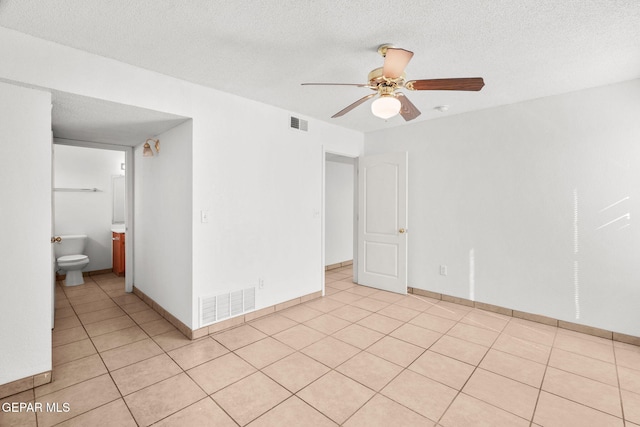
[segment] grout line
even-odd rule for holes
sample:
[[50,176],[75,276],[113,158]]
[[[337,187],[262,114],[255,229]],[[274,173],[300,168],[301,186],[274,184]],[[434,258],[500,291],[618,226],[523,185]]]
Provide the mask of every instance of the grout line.
[[531,417],[530,423],[530,427],[532,427],[535,416],[537,410],[537,406],[542,392],[542,388],[545,380],[550,361],[554,346],[556,340],[558,335],[558,328],[556,327],[551,347],[548,355],[540,385],[538,388],[538,393],[534,407]]

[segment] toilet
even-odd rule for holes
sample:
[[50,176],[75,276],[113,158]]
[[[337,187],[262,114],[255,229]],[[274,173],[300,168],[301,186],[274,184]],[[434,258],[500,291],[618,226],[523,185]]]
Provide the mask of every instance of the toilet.
[[88,256],[83,254],[85,248],[87,237],[86,235],[62,235],[60,242],[55,244],[55,254],[58,273],[62,270],[66,272],[65,286],[72,286],[80,285],[84,283],[82,269],[88,265],[89,261]]

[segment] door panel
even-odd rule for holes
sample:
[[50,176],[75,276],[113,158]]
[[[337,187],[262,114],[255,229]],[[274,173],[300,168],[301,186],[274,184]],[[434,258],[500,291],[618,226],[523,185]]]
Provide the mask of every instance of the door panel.
[[407,152],[368,156],[360,159],[358,179],[359,183],[358,259],[358,283],[364,285],[395,292],[406,294],[407,288]]

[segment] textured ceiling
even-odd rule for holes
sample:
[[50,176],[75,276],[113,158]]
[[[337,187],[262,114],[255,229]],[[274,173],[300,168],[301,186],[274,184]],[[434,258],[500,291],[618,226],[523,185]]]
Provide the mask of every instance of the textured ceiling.
[[[307,116],[365,132],[404,124],[403,118],[395,117],[386,122],[371,115],[368,102],[341,118],[330,119],[331,115],[368,93],[368,89],[352,87],[301,87],[302,82],[331,82],[366,83],[367,72],[382,65],[382,58],[375,52],[378,44],[390,42],[416,53],[406,70],[408,79],[484,76],[486,86],[481,92],[409,92],[408,96],[423,113],[416,121],[532,99],[640,77],[640,2],[636,0],[473,0],[445,2],[431,0],[389,1],[236,0],[232,1],[178,0],[0,0],[0,25],[38,37],[283,108]],[[450,105],[448,112],[442,113],[433,110],[437,105]]]

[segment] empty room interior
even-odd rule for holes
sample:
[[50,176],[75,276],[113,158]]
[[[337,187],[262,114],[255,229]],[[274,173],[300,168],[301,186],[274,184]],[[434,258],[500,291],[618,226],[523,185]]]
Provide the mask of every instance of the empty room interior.
[[443,2],[413,0],[333,2],[172,1],[100,2],[96,0],[0,0],[0,126],[2,257],[0,312],[0,426],[562,426],[640,426],[640,227],[634,224],[640,204],[640,5],[632,0],[579,2],[546,0]]

